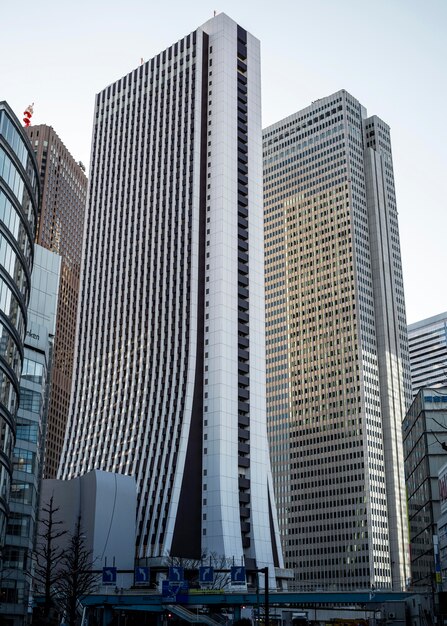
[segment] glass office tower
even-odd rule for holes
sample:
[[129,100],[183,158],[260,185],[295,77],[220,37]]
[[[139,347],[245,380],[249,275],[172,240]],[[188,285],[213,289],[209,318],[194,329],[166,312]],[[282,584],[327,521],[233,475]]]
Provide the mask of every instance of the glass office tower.
[[266,271],[268,430],[286,566],[294,569],[297,587],[349,589],[371,587],[405,589],[409,575],[408,537],[401,425],[411,398],[407,332],[389,127],[376,116],[368,117],[359,102],[344,90],[322,99],[264,130],[264,192]]
[[3,545],[12,473],[12,457],[16,428],[16,414],[19,403],[19,382],[22,369],[31,273],[33,261],[33,245],[38,214],[39,188],[37,168],[32,149],[19,121],[5,101],[0,103],[0,546]]

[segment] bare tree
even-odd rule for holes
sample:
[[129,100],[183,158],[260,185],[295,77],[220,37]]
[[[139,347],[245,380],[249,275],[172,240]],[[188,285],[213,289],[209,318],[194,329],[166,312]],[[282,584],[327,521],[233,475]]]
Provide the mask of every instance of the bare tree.
[[81,516],[79,516],[74,532],[70,539],[66,549],[62,557],[56,587],[58,594],[58,601],[65,614],[65,621],[71,626],[75,626],[77,621],[77,607],[79,602],[86,596],[96,590],[98,575],[92,571],[92,552],[86,548],[85,537],[82,532]]
[[231,581],[229,571],[233,563],[233,559],[218,555],[214,552],[209,553],[203,552],[201,559],[193,559],[169,556],[167,558],[169,566],[179,566],[184,568],[189,582],[199,584],[198,571],[200,566],[209,566],[213,568],[215,572],[214,580],[206,585],[209,590],[221,590],[229,588]]
[[35,579],[37,586],[42,589],[44,596],[44,605],[43,616],[45,620],[49,619],[50,612],[51,608],[55,606],[55,584],[58,579],[61,561],[64,551],[62,538],[67,534],[67,530],[63,528],[63,521],[56,518],[60,508],[54,505],[53,495],[48,502],[42,507],[39,521],[41,528],[37,536],[35,555],[36,559],[35,572]]
[[[208,588],[214,590],[222,590],[230,588],[231,580],[230,575],[228,571],[234,563],[232,558],[227,558],[221,555],[217,555],[214,551],[209,554],[204,556],[203,561],[201,565],[209,565],[214,568],[216,573],[212,584],[208,585]],[[225,572],[218,570],[228,570]]]

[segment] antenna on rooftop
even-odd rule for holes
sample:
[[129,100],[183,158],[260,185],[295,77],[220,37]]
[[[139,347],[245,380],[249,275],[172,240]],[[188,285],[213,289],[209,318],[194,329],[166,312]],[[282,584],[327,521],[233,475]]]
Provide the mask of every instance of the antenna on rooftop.
[[34,103],[30,104],[25,110],[23,114],[24,116],[23,120],[24,124],[25,127],[29,127],[31,123],[31,118],[33,114],[33,109]]

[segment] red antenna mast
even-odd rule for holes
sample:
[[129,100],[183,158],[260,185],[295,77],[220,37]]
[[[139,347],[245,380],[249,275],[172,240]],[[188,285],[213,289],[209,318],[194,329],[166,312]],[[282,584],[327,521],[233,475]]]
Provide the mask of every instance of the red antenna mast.
[[24,116],[23,120],[24,124],[25,127],[29,127],[31,123],[31,118],[33,114],[33,109],[34,103],[33,103],[27,107],[24,112]]

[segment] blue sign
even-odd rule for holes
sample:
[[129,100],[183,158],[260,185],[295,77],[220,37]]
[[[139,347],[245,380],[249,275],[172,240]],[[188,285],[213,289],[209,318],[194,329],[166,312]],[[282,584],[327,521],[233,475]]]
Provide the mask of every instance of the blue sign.
[[176,591],[176,602],[181,603],[187,603],[188,601],[189,583],[186,581],[182,581],[179,585]]
[[174,583],[167,580],[163,580],[162,583],[162,595],[164,601],[184,603],[188,601],[188,593],[189,587],[187,581],[181,581],[178,583]]
[[115,567],[103,567],[102,576],[102,584],[105,585],[114,585],[116,584],[117,574],[117,568]]
[[169,567],[169,573],[168,577],[170,582],[172,583],[176,583],[180,582],[184,580],[184,574],[183,567],[182,567],[172,566],[174,567]]
[[214,581],[214,568],[209,566],[201,566],[199,569],[199,582],[202,583],[213,583]]
[[139,566],[135,568],[134,579],[136,584],[149,584],[150,580],[150,572],[148,567],[141,567]]
[[172,593],[170,584],[168,580],[163,580],[162,583],[162,595],[164,598],[172,596]]
[[232,566],[231,569],[231,583],[234,584],[244,584],[246,583],[246,579],[245,568],[244,566]]

